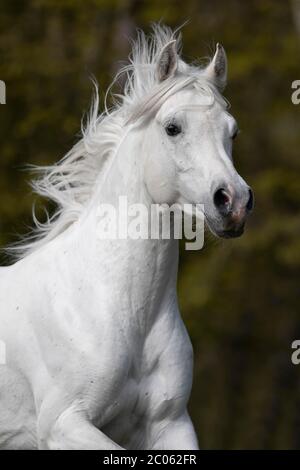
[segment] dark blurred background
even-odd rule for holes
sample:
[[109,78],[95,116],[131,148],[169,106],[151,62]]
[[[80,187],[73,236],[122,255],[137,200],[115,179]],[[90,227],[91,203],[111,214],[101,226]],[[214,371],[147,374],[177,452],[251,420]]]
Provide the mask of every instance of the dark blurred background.
[[210,449],[271,448],[300,448],[300,367],[291,363],[291,342],[300,338],[299,290],[300,258],[300,174],[300,108],[291,103],[291,82],[300,78],[299,56],[300,36],[300,2],[276,0],[184,0],[43,0],[19,1],[2,0],[0,8],[0,79],[7,83],[7,104],[0,106],[0,241],[2,246],[16,239],[15,233],[24,233],[24,224],[31,224],[31,208],[34,198],[28,186],[29,174],[19,171],[26,163],[43,164],[55,162],[65,154],[76,141],[83,112],[88,109],[92,92],[91,73],[99,80],[102,97],[121,61],[125,60],[129,51],[128,37],[134,37],[136,27],[149,31],[151,22],[160,20],[175,28],[190,18],[183,30],[184,57],[187,61],[212,54],[216,42],[221,42],[227,51],[229,62],[229,83],[225,94],[232,104],[232,111],[242,131],[235,144],[234,157],[238,169],[255,191],[256,208],[244,237],[233,241],[217,241],[208,236],[204,250],[197,252],[182,252],[179,282],[180,305],[195,348],[195,372],[190,411],[200,439],[201,447]]

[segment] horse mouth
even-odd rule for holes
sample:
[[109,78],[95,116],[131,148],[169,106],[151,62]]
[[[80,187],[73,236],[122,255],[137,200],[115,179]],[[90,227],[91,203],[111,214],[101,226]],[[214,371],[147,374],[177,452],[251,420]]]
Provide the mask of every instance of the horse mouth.
[[245,223],[236,227],[237,228],[221,229],[221,230],[216,227],[216,223],[215,225],[212,220],[209,219],[206,214],[206,222],[210,230],[216,237],[226,239],[237,238],[243,235],[244,231]]
[[237,238],[241,236],[244,232],[244,226],[236,230],[228,230],[216,231],[215,234],[220,238],[228,239],[233,238]]

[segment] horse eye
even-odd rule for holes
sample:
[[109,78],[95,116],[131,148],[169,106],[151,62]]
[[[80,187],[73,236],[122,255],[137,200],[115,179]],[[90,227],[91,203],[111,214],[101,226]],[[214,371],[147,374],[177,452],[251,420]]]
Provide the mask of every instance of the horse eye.
[[233,141],[235,138],[236,138],[240,131],[238,130],[240,129],[236,129],[233,134],[231,138],[232,138]]
[[175,136],[179,134],[181,131],[181,130],[180,126],[179,126],[174,123],[169,123],[165,128],[167,135],[171,136]]

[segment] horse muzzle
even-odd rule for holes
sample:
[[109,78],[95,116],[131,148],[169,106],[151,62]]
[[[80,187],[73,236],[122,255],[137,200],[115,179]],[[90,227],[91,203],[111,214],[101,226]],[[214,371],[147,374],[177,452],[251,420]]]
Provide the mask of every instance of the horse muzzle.
[[253,210],[254,204],[254,197],[251,188],[246,185],[238,191],[236,191],[229,186],[224,185],[216,190],[213,197],[215,209],[217,210],[218,215],[218,219],[220,222],[219,227],[214,227],[213,230],[217,236],[224,238],[233,238],[241,236],[243,233],[246,220],[249,213]]

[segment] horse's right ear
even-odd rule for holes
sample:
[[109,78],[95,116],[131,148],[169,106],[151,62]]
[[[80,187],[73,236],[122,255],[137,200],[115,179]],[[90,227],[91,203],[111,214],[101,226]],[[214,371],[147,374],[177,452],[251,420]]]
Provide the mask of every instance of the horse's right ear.
[[175,75],[178,65],[178,57],[176,47],[176,40],[173,40],[166,44],[160,52],[157,64],[156,73],[158,81],[161,82]]
[[227,79],[227,59],[225,51],[221,44],[218,43],[216,49],[215,55],[209,65],[204,69],[203,74],[211,81],[222,91],[223,91],[226,85]]

